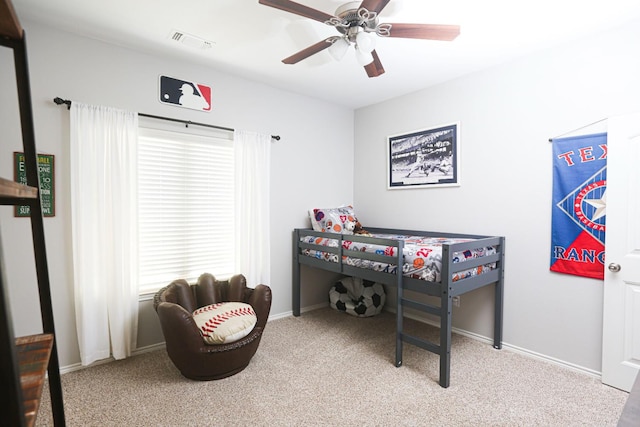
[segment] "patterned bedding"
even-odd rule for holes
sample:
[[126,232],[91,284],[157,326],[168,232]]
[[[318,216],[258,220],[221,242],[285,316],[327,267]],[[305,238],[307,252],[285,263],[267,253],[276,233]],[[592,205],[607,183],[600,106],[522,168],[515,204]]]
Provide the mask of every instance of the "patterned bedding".
[[[466,242],[474,239],[450,238],[381,234],[373,234],[372,237],[404,241],[402,274],[407,277],[434,282],[441,282],[442,254],[442,245]],[[396,274],[397,270],[397,265],[350,257],[348,251],[354,251],[374,253],[389,256],[396,256],[396,247],[349,241],[347,237],[343,237],[343,264]],[[452,257],[454,263],[463,262],[467,260],[495,254],[496,248],[492,246],[469,251],[455,252]],[[452,280],[456,281],[492,270],[496,267],[496,263],[490,263],[453,273]],[[300,238],[301,242],[330,247],[338,247],[340,240],[307,235]],[[302,249],[301,254],[331,262],[338,262],[338,254],[311,249]]]

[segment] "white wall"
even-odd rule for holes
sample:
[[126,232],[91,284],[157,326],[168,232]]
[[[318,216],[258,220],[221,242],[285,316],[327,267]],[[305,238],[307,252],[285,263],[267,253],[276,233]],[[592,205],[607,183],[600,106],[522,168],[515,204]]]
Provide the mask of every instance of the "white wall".
[[[549,272],[552,175],[550,139],[607,117],[640,110],[640,21],[616,31],[532,55],[419,92],[357,110],[355,116],[355,209],[364,227],[377,226],[506,236],[504,343],[597,372],[601,371],[602,300],[603,282]],[[460,162],[461,186],[453,188],[386,190],[386,136],[458,121],[461,129]],[[453,326],[488,337],[492,336],[492,289],[482,289],[462,297],[460,308],[454,310]],[[581,132],[603,131],[592,127]]]
[[[111,106],[128,110],[280,135],[282,139],[272,146],[272,244],[271,286],[273,293],[272,315],[283,315],[291,312],[291,234],[294,227],[308,227],[307,209],[320,205],[333,206],[353,200],[353,111],[348,109],[221,73],[202,65],[184,63],[133,51],[25,22],[38,152],[55,154],[56,202],[56,217],[44,219],[60,364],[68,367],[79,362],[75,324],[73,293],[68,158],[68,110],[51,102],[55,96],[93,104]],[[41,332],[28,219],[14,217],[10,207],[0,207],[1,234],[16,336]],[[12,152],[22,150],[11,50],[1,48],[0,53],[0,92],[4,94],[0,107],[2,130],[0,160],[0,177],[13,177]],[[213,109],[209,114],[163,105],[158,100],[158,78],[161,74],[200,82],[212,86]],[[141,303],[139,345],[148,345],[162,341],[155,314],[148,300]],[[341,153],[331,159],[330,172],[321,180],[315,179],[308,170],[321,166],[318,153]],[[323,293],[309,296],[316,302],[322,298]],[[316,280],[305,272],[304,280]]]

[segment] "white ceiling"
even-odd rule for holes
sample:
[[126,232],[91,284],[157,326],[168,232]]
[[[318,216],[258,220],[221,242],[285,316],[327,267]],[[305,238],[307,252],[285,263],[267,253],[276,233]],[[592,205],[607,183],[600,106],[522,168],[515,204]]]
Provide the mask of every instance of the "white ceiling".
[[[452,42],[388,38],[378,38],[376,49],[386,73],[370,79],[350,51],[341,62],[335,62],[326,50],[293,65],[284,65],[281,60],[327,37],[338,34],[334,27],[260,4],[255,0],[12,0],[20,21],[41,22],[60,29],[139,50],[207,64],[217,69],[294,92],[357,108],[408,93],[504,62],[533,51],[606,30],[640,18],[640,0],[539,0],[532,2],[505,0],[392,0],[380,15],[380,22],[399,22],[461,25],[461,35]],[[214,42],[212,48],[205,51],[183,45],[168,38],[173,29]],[[346,0],[295,0],[302,4],[332,15]],[[216,82],[201,82],[215,87]]]

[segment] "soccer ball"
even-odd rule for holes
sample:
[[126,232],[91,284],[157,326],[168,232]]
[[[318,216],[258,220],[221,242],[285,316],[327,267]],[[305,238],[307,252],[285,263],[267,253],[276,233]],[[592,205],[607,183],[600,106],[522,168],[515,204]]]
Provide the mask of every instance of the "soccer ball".
[[379,314],[383,309],[386,299],[386,294],[382,284],[358,278],[346,277],[335,283],[332,287],[329,293],[329,298],[331,307],[339,311],[343,311],[351,315],[359,317],[369,317]]

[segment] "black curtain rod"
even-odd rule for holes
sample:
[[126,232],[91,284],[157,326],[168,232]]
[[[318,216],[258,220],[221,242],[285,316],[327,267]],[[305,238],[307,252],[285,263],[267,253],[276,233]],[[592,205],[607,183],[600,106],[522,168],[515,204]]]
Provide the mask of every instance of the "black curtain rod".
[[[212,128],[231,132],[235,132],[233,128],[229,128],[203,123],[189,121],[161,116],[146,114],[142,113],[138,113],[139,116],[156,119],[169,121],[183,123],[187,127],[190,125],[194,125]],[[72,101],[63,99],[59,97],[55,97],[53,101],[58,105],[67,105],[67,108],[70,109]],[[271,135],[271,138],[279,142],[281,136],[277,135]]]

